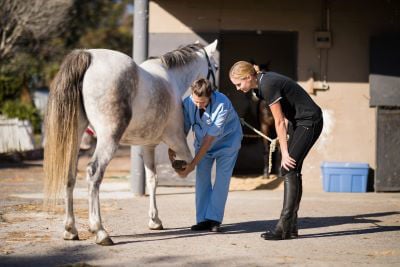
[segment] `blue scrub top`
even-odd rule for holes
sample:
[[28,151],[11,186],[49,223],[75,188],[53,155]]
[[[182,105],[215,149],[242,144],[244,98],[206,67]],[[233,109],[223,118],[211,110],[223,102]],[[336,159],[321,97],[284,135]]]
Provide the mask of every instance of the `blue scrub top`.
[[239,118],[230,100],[222,93],[215,91],[211,94],[210,102],[207,107],[201,118],[200,117],[200,111],[194,103],[191,95],[187,97],[183,100],[184,120],[184,127],[185,133],[188,133],[191,127],[195,136],[194,141],[194,145],[196,153],[200,147],[203,139],[206,134],[216,137],[207,153],[210,154],[218,152],[226,152],[235,151],[239,149],[241,145],[241,141],[243,136],[242,129]]

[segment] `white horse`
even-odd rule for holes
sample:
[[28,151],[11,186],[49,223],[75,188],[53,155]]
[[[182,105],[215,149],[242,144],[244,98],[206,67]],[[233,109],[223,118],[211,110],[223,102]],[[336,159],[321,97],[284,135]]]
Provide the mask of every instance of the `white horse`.
[[154,152],[155,146],[162,141],[177,154],[178,158],[187,162],[193,159],[188,147],[183,127],[183,113],[180,99],[194,80],[204,77],[215,79],[216,64],[213,57],[218,40],[205,47],[198,44],[191,44],[167,53],[159,58],[148,60],[138,66],[129,56],[116,51],[102,49],[74,50],[65,58],[51,86],[46,121],[46,138],[44,162],[46,199],[56,199],[64,185],[66,189],[65,203],[66,209],[65,230],[63,236],[65,240],[79,240],[73,210],[73,191],[76,178],[79,143],[86,128],[90,123],[97,135],[97,143],[95,151],[87,169],[87,179],[89,186],[89,223],[90,231],[96,234],[96,244],[112,246],[113,242],[102,225],[100,212],[99,189],[105,170],[117,149],[119,144],[140,145],[144,146],[144,160],[147,184],[150,200],[149,229],[163,229],[162,223],[158,216],[155,196],[157,181]]

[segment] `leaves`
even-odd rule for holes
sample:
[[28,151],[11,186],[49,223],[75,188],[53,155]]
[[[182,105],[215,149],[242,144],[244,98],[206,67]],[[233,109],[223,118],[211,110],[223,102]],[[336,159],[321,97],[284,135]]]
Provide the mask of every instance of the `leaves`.
[[38,111],[33,105],[25,104],[24,104],[19,101],[12,101],[10,100],[5,102],[1,108],[1,113],[6,116],[10,118],[17,118],[21,120],[27,120],[31,122],[35,132],[39,132],[41,127],[41,119],[39,115]]
[[[7,112],[7,116],[24,116],[35,120],[32,111],[22,107],[19,103],[15,103],[14,108],[10,103],[5,110],[4,105],[6,101],[13,101],[20,98],[23,86],[29,86],[30,90],[34,90],[39,87],[47,87],[57,72],[64,56],[75,48],[105,48],[117,50],[128,54],[132,54],[132,33],[133,15],[127,12],[128,8],[132,1],[128,0],[50,0],[37,0],[33,1],[19,0],[1,0],[0,11],[0,113]],[[28,112],[24,115],[20,112]]]

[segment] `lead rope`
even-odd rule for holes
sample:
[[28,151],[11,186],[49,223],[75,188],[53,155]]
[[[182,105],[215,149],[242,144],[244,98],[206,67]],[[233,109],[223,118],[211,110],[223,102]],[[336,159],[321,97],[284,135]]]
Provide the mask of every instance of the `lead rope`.
[[272,139],[265,135],[261,132],[255,128],[251,125],[246,122],[243,118],[240,118],[241,123],[249,128],[262,137],[270,142],[269,148],[269,160],[268,158],[269,164],[268,173],[269,175],[272,169],[272,154],[276,149],[276,145],[278,138]]

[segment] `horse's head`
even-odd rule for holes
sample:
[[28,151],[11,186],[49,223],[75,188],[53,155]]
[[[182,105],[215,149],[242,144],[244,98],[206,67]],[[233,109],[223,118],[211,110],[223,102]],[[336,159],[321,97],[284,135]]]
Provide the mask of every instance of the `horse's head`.
[[214,42],[206,46],[204,46],[198,43],[193,43],[179,48],[170,52],[168,52],[160,57],[159,63],[166,69],[169,74],[168,78],[171,83],[176,84],[176,88],[181,96],[185,93],[195,79],[206,78],[215,86],[216,80],[216,72],[218,68],[214,55],[216,51],[217,43],[217,39]]
[[210,44],[206,46],[200,51],[198,52],[200,57],[204,60],[205,65],[204,72],[202,71],[200,72],[198,77],[196,78],[207,78],[211,83],[214,89],[216,89],[216,73],[218,70],[218,65],[214,57],[216,50],[218,42],[217,38],[215,41]]

